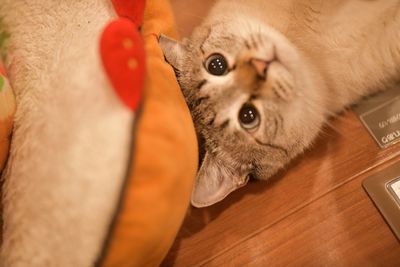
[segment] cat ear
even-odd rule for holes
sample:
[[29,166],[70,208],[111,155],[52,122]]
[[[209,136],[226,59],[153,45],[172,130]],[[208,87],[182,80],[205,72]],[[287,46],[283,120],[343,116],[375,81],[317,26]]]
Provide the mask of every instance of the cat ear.
[[207,152],[202,165],[199,171],[193,191],[191,201],[192,205],[199,208],[209,206],[218,202],[225,198],[230,193],[247,184],[248,180],[247,174],[242,176],[238,173],[236,173],[231,169],[228,168],[226,164],[218,160]]
[[184,51],[183,45],[177,41],[168,37],[164,35],[160,35],[159,42],[159,44],[161,48],[168,63],[174,67],[174,68],[179,70],[180,66],[180,62],[183,57]]

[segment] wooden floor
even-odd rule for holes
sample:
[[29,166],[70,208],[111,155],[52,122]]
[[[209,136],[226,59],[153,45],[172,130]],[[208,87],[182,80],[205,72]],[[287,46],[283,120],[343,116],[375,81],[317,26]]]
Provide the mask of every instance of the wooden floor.
[[[162,266],[364,266],[400,266],[400,244],[363,189],[361,183],[367,177],[394,164],[400,164],[400,144],[384,150],[380,150],[352,111],[348,111],[332,122],[332,127],[327,127],[313,147],[268,183],[254,182],[234,193],[221,203],[204,209],[191,208],[173,247],[169,253]],[[181,36],[187,36],[206,11],[212,1],[184,0],[172,0]]]

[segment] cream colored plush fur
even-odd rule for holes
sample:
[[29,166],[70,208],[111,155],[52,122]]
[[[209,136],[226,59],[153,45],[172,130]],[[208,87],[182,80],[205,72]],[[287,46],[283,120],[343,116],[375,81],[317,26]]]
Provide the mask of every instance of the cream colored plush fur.
[[115,16],[110,0],[67,0],[63,1],[47,0],[0,0],[0,16],[4,18],[4,23],[11,34],[7,67],[17,101],[17,109],[9,162],[3,175],[3,241],[0,257],[0,267],[83,267],[92,266],[99,253],[125,177],[129,157],[133,116],[119,101],[104,74],[99,53],[99,37],[103,28]]

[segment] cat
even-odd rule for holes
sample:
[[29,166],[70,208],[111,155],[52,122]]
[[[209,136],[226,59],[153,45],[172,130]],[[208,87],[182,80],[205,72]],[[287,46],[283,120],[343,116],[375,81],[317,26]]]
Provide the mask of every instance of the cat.
[[247,183],[250,177],[262,180],[268,179],[311,145],[328,118],[364,96],[392,86],[400,81],[400,0],[221,0],[216,2],[204,22],[195,29],[191,37],[180,42],[164,36],[160,36],[160,45],[167,61],[175,69],[178,81],[190,109],[199,139],[201,161],[192,196],[192,206],[205,207],[220,201],[233,191]]

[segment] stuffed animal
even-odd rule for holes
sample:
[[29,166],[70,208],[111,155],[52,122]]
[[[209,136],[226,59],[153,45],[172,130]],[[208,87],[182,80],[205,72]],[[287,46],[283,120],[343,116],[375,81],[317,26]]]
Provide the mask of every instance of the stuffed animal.
[[1,0],[0,13],[3,23],[0,31],[9,33],[5,67],[9,83],[1,76],[4,85],[0,89],[0,140],[7,140],[0,143],[0,160],[4,162],[13,111],[12,96],[9,84],[14,90],[17,105],[8,160],[3,172],[2,205],[3,235],[0,256],[0,266],[58,267],[117,266],[158,266],[170,247],[185,216],[197,167],[197,142],[192,120],[171,68],[165,61],[157,39],[160,34],[176,35],[171,9],[168,0],[93,0],[47,1]]

